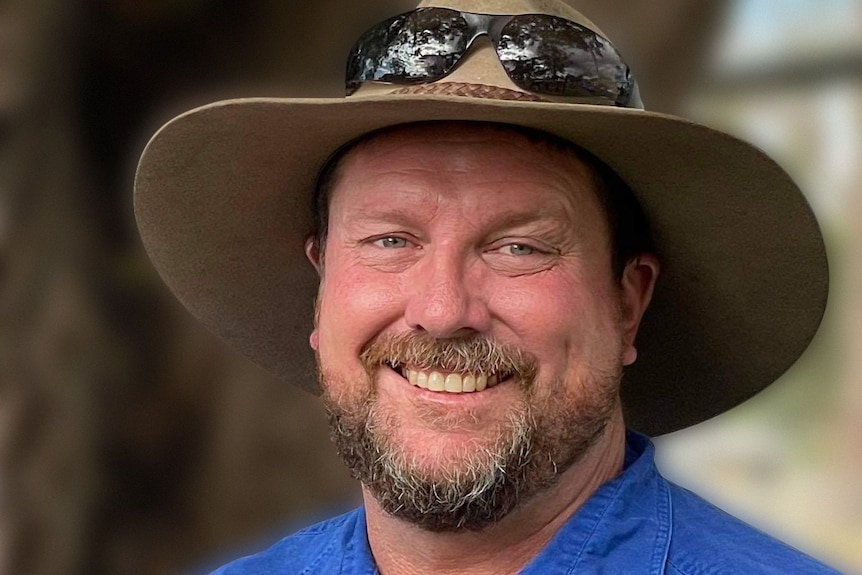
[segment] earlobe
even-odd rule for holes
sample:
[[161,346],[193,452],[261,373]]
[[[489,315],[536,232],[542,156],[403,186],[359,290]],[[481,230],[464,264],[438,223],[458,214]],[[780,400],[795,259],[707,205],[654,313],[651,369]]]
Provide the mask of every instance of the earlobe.
[[657,258],[652,254],[642,254],[629,261],[624,270],[621,280],[621,324],[623,331],[623,365],[631,365],[637,360],[637,350],[635,346],[635,340],[641,320],[651,300],[654,289],[660,270],[660,265]]

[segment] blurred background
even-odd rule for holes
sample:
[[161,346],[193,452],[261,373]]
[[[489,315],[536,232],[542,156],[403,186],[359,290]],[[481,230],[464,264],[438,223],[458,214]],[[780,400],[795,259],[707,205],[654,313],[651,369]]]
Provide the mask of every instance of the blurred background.
[[[273,0],[0,0],[0,574],[71,575],[169,574],[198,571],[267,544],[292,525],[355,502],[357,491],[331,450],[318,404],[310,397],[270,377],[198,327],[161,284],[139,246],[130,205],[135,161],[150,133],[179,111],[217,99],[246,95],[341,96],[344,55],[357,35],[376,21],[416,5],[410,0],[286,2]],[[661,466],[668,475],[734,513],[848,573],[862,573],[862,341],[862,59],[862,0],[650,0],[573,0],[611,37],[637,74],[647,108],[688,117],[747,139],[767,150],[800,183],[822,223],[831,259],[832,295],[824,326],[806,356],[778,383],[740,408],[699,426],[658,439]]]

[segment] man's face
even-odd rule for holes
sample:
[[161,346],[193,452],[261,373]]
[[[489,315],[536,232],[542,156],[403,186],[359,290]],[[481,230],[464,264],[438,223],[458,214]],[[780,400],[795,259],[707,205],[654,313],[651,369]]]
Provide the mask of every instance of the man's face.
[[343,457],[385,510],[431,529],[479,528],[504,516],[523,498],[547,486],[583,455],[602,433],[609,418],[619,413],[618,386],[624,356],[636,328],[629,319],[620,282],[612,276],[608,225],[586,165],[572,155],[500,127],[447,125],[401,128],[366,141],[344,158],[330,197],[329,226],[322,263],[311,247],[308,251],[322,273],[317,327],[311,339],[318,356],[324,397],[332,414],[335,438]]

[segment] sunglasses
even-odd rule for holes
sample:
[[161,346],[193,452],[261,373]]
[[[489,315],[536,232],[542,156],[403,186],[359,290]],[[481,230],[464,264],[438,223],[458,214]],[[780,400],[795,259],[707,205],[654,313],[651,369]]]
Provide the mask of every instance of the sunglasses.
[[356,91],[363,82],[374,81],[401,84],[431,83],[445,77],[455,69],[474,41],[481,35],[487,35],[493,44],[500,62],[513,83],[522,89],[539,94],[583,99],[587,102],[637,108],[641,107],[635,82],[629,68],[609,41],[588,28],[563,18],[541,14],[505,15],[474,14],[450,9],[429,7],[416,9],[381,22],[364,33],[352,48],[348,59],[346,83],[348,96]]

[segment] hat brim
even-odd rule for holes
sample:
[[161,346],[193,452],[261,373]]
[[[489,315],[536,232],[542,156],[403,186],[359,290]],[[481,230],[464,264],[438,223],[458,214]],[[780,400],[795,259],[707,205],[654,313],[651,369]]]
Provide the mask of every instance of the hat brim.
[[825,308],[828,288],[827,260],[819,227],[803,195],[785,172],[758,149],[731,136],[679,118],[636,110],[599,106],[487,100],[460,97],[404,95],[339,99],[243,99],[215,103],[183,114],[165,125],[149,142],[140,160],[135,185],[135,211],[143,242],[158,272],[177,297],[201,322],[248,357],[290,383],[316,391],[314,359],[308,344],[318,277],[304,256],[304,242],[311,228],[310,195],[320,169],[333,151],[363,134],[387,126],[427,120],[486,121],[526,126],[550,132],[584,147],[610,165],[632,188],[648,215],[662,263],[662,275],[637,339],[638,361],[624,373],[622,392],[627,425],[656,436],[706,420],[748,399],[778,378],[802,354],[816,331]]

